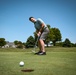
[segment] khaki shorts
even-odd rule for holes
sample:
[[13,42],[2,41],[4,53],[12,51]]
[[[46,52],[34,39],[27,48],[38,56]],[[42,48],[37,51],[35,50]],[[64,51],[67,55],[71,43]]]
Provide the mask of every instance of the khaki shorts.
[[47,38],[47,37],[49,33],[49,30],[47,26],[43,31],[40,37],[38,38],[44,40]]

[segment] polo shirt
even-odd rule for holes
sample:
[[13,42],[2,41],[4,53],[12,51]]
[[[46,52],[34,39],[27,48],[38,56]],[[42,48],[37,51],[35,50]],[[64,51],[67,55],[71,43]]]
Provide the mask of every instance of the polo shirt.
[[44,24],[44,28],[48,26],[43,22],[43,20],[39,18],[35,21],[34,26],[36,30],[40,30],[41,26],[42,28],[41,24],[43,23]]

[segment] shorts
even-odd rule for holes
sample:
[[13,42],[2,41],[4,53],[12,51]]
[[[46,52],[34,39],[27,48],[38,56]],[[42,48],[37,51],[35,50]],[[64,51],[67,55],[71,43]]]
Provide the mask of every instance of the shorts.
[[47,38],[47,37],[49,33],[49,30],[47,26],[43,31],[40,37],[38,38],[44,40]]

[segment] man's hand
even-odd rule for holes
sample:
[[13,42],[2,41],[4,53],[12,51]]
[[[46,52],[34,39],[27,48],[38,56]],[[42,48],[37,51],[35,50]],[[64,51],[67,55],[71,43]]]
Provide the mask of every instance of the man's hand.
[[37,36],[40,36],[41,34],[41,32],[39,32],[38,31]]

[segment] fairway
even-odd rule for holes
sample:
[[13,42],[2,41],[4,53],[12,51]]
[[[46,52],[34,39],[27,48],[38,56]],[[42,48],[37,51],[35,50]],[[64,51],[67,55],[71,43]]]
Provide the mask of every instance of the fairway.
[[[6,49],[1,49],[0,47],[0,75],[76,75],[76,48],[65,48],[59,47],[61,48],[46,48],[47,52],[47,55],[41,56],[38,55],[34,55],[31,51],[31,49],[23,49],[25,50],[21,49],[8,49],[10,48]],[[24,67],[20,67],[19,64],[20,61],[24,61],[25,64]],[[29,72],[23,72],[20,70],[25,70],[27,69],[31,69],[35,71]]]

